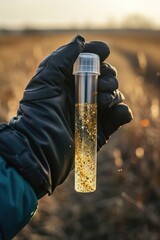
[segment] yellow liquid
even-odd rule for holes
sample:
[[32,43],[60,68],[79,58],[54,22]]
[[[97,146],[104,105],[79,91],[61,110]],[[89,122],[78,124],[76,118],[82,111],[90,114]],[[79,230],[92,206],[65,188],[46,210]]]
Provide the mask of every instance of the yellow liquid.
[[97,104],[89,104],[85,103],[83,104],[76,104],[75,109],[75,190],[78,192],[92,192],[96,190],[96,176],[97,154]]

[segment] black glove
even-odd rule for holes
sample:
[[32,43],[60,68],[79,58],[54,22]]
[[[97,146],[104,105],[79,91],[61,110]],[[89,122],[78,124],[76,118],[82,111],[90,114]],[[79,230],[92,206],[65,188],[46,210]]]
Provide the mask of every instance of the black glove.
[[[73,65],[80,52],[85,51],[94,52],[100,55],[101,62],[109,55],[109,49],[106,44],[99,42],[94,42],[84,45],[84,40],[81,36],[77,36],[69,44],[58,49],[52,53],[40,64],[36,74],[31,80],[26,88],[16,117],[11,120],[9,125],[5,126],[0,135],[0,153],[10,164],[14,165],[19,172],[28,180],[33,187],[38,197],[43,195],[48,192],[50,194],[58,184],[62,183],[69,173],[72,167],[74,159],[74,78],[72,74]],[[133,118],[130,109],[125,105],[119,104],[123,99],[122,94],[117,89],[118,85],[115,72],[111,66],[102,64],[101,69],[101,74],[98,85],[99,90],[98,97],[98,105],[99,109],[98,120],[98,144],[100,148],[109,136],[122,125],[128,122]]]

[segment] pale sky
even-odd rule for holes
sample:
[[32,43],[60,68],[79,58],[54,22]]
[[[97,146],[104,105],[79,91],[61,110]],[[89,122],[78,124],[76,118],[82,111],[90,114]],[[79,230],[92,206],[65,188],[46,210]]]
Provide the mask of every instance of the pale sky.
[[160,28],[160,0],[0,0],[0,27],[14,27],[33,26],[31,25],[42,27],[82,27],[86,26],[97,27],[105,26],[109,21],[114,21],[117,23],[121,23],[128,15],[135,14],[140,14],[147,17],[152,21]]

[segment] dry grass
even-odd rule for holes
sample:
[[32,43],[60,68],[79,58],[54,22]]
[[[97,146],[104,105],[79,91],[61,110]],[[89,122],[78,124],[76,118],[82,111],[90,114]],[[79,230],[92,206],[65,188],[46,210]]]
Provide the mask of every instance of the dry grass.
[[[119,75],[120,89],[126,96],[126,101],[130,106],[134,114],[134,121],[130,124],[120,129],[111,139],[99,154],[98,171],[98,182],[97,191],[92,194],[79,194],[74,191],[73,180],[73,173],[71,173],[68,179],[62,186],[58,187],[52,197],[46,197],[40,201],[39,211],[34,219],[14,240],[48,240],[52,239],[75,240],[81,239],[86,240],[101,240],[105,239],[110,240],[133,240],[160,240],[160,151],[159,147],[160,119],[160,101],[159,97],[160,87],[160,68],[159,64],[160,60],[159,50],[160,46],[160,33],[132,33],[120,32],[109,34],[99,33],[85,34],[86,41],[95,40],[102,40],[108,42],[111,47],[112,52],[108,60],[109,62],[117,67]],[[0,81],[1,87],[0,110],[0,120],[7,120],[16,113],[16,110],[24,89],[27,83],[34,73],[40,61],[50,52],[59,46],[69,41],[75,34],[68,34],[5,36],[0,36]]]

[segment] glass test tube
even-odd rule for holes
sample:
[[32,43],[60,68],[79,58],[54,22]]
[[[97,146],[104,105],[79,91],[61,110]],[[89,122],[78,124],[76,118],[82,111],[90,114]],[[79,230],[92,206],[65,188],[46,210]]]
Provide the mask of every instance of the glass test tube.
[[100,72],[99,56],[95,54],[91,53],[81,53],[76,61],[74,65],[73,73],[75,76],[75,190],[78,192],[92,192],[96,190],[97,154],[97,86],[98,76]]

